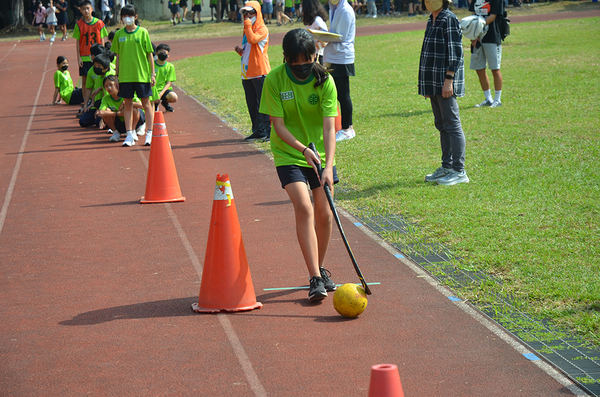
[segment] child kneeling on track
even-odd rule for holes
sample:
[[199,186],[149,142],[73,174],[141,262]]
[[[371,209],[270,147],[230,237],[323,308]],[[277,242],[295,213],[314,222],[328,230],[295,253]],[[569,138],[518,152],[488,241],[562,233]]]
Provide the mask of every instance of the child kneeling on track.
[[[108,94],[103,97],[96,115],[97,117],[101,117],[104,122],[109,128],[109,132],[113,133],[109,140],[112,142],[119,142],[121,134],[127,134],[124,118],[125,113],[124,104],[124,98],[119,97],[119,84],[116,75],[109,75],[103,79],[103,85],[104,89]],[[142,109],[142,105],[137,98],[133,98],[133,105],[132,120],[138,132],[145,133],[145,115]],[[137,139],[137,135],[134,139]]]
[[152,89],[156,82],[156,76],[154,65],[153,50],[149,35],[147,30],[138,25],[136,8],[131,4],[127,4],[121,10],[121,18],[126,27],[118,30],[114,37],[111,49],[117,54],[117,60],[116,73],[119,77],[119,96],[125,98],[124,105],[125,110],[124,117],[127,130],[127,136],[122,146],[133,146],[137,138],[136,133],[133,128],[133,115],[132,99],[137,95],[141,100],[148,123],[145,145],[151,145],[154,110],[150,100]]
[[[103,91],[103,79],[108,75],[115,74],[114,67],[111,67],[111,60],[116,55],[110,51],[105,50],[104,46],[98,44],[94,44],[91,49],[92,68],[88,71],[84,93],[84,106],[79,121],[80,127],[89,127],[94,125],[99,126],[101,119],[94,116],[101,100],[104,95]],[[97,61],[98,57],[102,59]]]
[[[294,207],[297,237],[310,277],[309,300],[321,300],[327,296],[327,291],[334,291],[336,287],[334,282],[329,278],[330,272],[322,267],[331,237],[333,216],[323,186],[327,183],[333,192],[333,184],[338,182],[334,161],[336,144],[335,139],[335,117],[337,113],[337,94],[334,81],[321,65],[316,63],[317,51],[313,36],[304,29],[293,29],[286,34],[282,44],[285,63],[273,69],[266,77],[262,94],[260,112],[271,116],[275,132],[271,134],[271,147],[278,176]],[[321,163],[320,157],[326,161],[321,178],[317,174],[316,163]],[[314,153],[308,146],[311,142],[315,143],[318,153]],[[313,194],[314,208],[307,187],[308,183]]]
[[56,105],[61,103],[61,98],[67,105],[80,105],[83,101],[83,94],[81,88],[75,88],[70,74],[68,70],[69,62],[67,58],[63,56],[59,56],[57,59],[57,70],[54,75],[54,81],[55,89],[53,99],[51,105]]
[[153,96],[151,99],[157,111],[160,103],[161,103],[167,112],[173,112],[174,110],[170,104],[177,102],[178,97],[171,87],[172,82],[176,81],[176,75],[174,65],[167,61],[170,54],[170,46],[166,44],[159,44],[156,49],[158,60],[155,60],[156,82],[155,86],[153,88]]

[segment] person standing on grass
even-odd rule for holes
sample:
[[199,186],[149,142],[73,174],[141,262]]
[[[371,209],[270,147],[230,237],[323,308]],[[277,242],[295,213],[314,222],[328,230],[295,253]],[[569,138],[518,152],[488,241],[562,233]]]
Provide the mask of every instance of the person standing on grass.
[[198,19],[198,23],[204,23],[201,21],[202,1],[203,0],[193,0],[192,13],[192,23],[196,24],[195,20],[197,16]]
[[268,54],[269,32],[263,20],[260,4],[256,1],[249,1],[240,10],[243,16],[244,32],[242,40],[242,46],[236,46],[234,50],[241,56],[241,75],[242,83],[245,93],[246,102],[252,125],[252,134],[244,139],[248,142],[258,140],[269,141],[271,129],[269,117],[259,111],[261,98],[265,77],[271,70]]
[[[317,53],[314,38],[306,29],[295,29],[288,32],[283,39],[282,45],[285,63],[273,69],[265,81],[260,110],[272,117],[275,133],[272,137],[271,144],[276,169],[282,186],[290,198],[294,208],[297,236],[309,275],[309,301],[323,300],[329,292],[336,290],[336,285],[330,278],[331,273],[323,267],[325,258],[331,238],[333,216],[323,186],[327,183],[333,194],[333,185],[338,182],[335,165],[335,117],[337,113],[337,95],[333,80],[323,67],[316,62]],[[317,175],[316,164],[321,162],[320,158],[325,163],[321,177]],[[308,146],[312,141],[319,153],[314,153]],[[311,200],[308,185],[312,192],[314,206]]]
[[117,54],[116,72],[119,82],[119,97],[124,98],[124,120],[127,136],[122,146],[134,146],[138,135],[134,129],[133,116],[133,98],[137,96],[141,101],[144,110],[147,123],[145,145],[151,145],[154,116],[154,110],[150,98],[152,94],[152,88],[156,82],[156,75],[154,65],[153,49],[147,30],[138,25],[136,9],[131,3],[121,9],[121,18],[126,28],[118,30],[115,35],[111,49]]
[[449,0],[424,0],[425,6],[431,14],[428,21],[422,46],[419,69],[418,93],[430,99],[436,127],[439,131],[442,154],[442,165],[432,174],[426,175],[425,180],[429,182],[436,182],[443,185],[451,185],[470,182],[464,168],[465,158],[465,137],[463,132],[456,98],[464,96],[464,66],[462,42],[462,32],[460,23],[456,16],[448,8]]
[[[471,50],[472,54],[470,64],[470,70],[476,70],[482,90],[485,97],[484,101],[474,106],[478,108],[483,107],[496,108],[502,106],[501,97],[503,81],[501,72],[502,44],[500,32],[500,21],[504,12],[503,0],[473,0],[468,9],[475,14],[484,17],[489,28],[487,33],[482,40],[477,39],[471,41]],[[494,83],[495,95],[493,98],[491,94],[490,82],[486,72],[486,62],[492,72]]]
[[330,32],[340,34],[341,36],[341,42],[331,42],[325,47],[323,55],[325,68],[329,70],[334,80],[337,91],[337,96],[340,103],[342,129],[336,132],[336,141],[341,141],[351,139],[355,137],[352,118],[353,110],[353,106],[350,94],[350,81],[349,77],[355,76],[355,49],[354,45],[356,28],[355,24],[356,20],[353,8],[348,4],[347,0],[329,0],[329,8]]

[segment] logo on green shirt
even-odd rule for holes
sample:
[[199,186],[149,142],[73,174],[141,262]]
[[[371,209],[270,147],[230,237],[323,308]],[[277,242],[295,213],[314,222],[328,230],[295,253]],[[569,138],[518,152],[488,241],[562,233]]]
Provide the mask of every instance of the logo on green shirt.
[[315,105],[318,104],[319,100],[319,96],[316,94],[311,94],[308,99],[308,100],[311,105]]
[[293,91],[288,91],[286,92],[280,92],[280,96],[282,101],[286,100],[290,100],[294,99],[294,95]]

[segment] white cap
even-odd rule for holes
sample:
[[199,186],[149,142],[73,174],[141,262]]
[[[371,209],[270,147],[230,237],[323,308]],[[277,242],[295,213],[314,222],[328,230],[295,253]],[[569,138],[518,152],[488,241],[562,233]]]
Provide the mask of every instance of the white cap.
[[255,11],[255,9],[253,7],[249,6],[245,6],[239,9],[241,10],[238,12],[242,13],[244,11]]

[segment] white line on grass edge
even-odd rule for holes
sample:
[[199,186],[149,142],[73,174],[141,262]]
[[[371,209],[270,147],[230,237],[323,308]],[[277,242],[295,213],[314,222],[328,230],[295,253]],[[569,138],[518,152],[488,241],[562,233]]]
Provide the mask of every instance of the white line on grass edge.
[[[517,340],[509,333],[496,323],[492,321],[480,312],[462,300],[451,300],[454,304],[513,348],[522,355],[533,353]],[[589,395],[581,389],[568,378],[554,368],[543,360],[535,360],[530,361],[578,397],[588,397]],[[394,256],[400,252],[397,249],[385,241],[379,236],[367,227],[362,224],[359,219],[342,209],[338,208],[338,212],[352,223],[360,223],[359,229]],[[418,277],[424,279],[439,292],[446,297],[452,297],[453,293],[449,290],[441,285],[431,276],[424,270],[409,259],[395,257],[402,263],[416,273]]]

